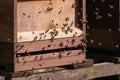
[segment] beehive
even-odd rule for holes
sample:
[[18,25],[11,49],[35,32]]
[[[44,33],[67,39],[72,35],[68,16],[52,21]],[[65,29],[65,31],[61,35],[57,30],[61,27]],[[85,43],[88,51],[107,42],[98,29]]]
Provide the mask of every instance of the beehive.
[[1,0],[0,3],[0,54],[0,63],[1,67],[3,67],[5,71],[14,71],[14,72],[18,71],[31,70],[50,67],[66,65],[71,64],[80,63],[84,61],[85,59],[85,45],[84,41],[85,35],[84,37],[85,29],[85,1],[83,0]]

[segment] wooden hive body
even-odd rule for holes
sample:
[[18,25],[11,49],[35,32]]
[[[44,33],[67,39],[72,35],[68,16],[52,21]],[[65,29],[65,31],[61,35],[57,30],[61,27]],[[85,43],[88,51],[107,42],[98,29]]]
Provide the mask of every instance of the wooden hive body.
[[84,61],[85,59],[85,44],[83,39],[85,38],[83,31],[85,32],[85,1],[83,0],[54,0],[5,0],[1,0],[0,3],[0,55],[0,63],[1,67],[4,67],[4,70],[7,71],[17,72],[18,71],[30,70],[44,68],[58,66],[71,64],[80,63]]

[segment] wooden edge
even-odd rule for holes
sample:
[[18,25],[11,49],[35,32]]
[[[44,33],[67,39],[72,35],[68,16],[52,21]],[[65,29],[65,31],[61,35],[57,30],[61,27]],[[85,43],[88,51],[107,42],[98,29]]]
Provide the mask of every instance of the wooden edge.
[[19,43],[15,44],[16,48],[15,53],[26,53],[38,51],[48,50],[57,49],[71,47],[75,47],[79,45],[82,45],[83,41],[82,43],[82,35],[78,37],[76,37],[64,38],[52,40],[48,40],[38,41],[31,42]]
[[60,59],[61,58],[59,58],[47,60],[35,61],[28,62],[18,63],[15,64],[15,71],[19,71],[32,70],[45,68],[59,66],[71,64],[77,63],[81,63],[81,62],[85,61],[86,57],[85,58],[85,54],[83,54],[79,56],[77,55],[78,56],[64,57]]

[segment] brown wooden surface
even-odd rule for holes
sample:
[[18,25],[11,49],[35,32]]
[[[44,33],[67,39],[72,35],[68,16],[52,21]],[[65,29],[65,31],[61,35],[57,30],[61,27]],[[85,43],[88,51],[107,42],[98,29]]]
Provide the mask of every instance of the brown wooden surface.
[[60,49],[61,48],[76,47],[79,45],[83,44],[82,43],[81,41],[82,37],[73,37],[75,38],[71,37],[72,38],[64,38],[52,40],[54,41],[52,43],[51,40],[47,40],[37,41],[30,42],[20,43],[16,44],[16,49],[17,53],[25,53],[26,51],[26,53],[38,51],[45,50]]
[[[38,19],[36,19],[38,14],[39,13],[41,14],[41,13],[42,12],[38,12],[40,8],[41,11],[41,7],[43,7],[43,11],[42,15],[40,16],[45,19],[43,19],[39,18],[42,21],[51,25],[48,26],[46,25],[41,26],[43,27],[39,27],[43,29],[54,28],[54,29],[64,27],[67,25],[67,27],[74,27],[76,18],[75,17],[75,6],[76,8],[75,0],[71,0],[65,1],[57,0],[53,1],[54,4],[48,2],[52,1],[44,1],[46,2],[45,8],[44,5],[43,0],[39,1],[27,1],[23,2],[15,0],[1,0],[0,3],[0,35],[0,53],[1,51],[0,58],[0,63],[2,66],[2,67],[6,69],[6,65],[8,70],[10,68],[8,68],[11,64],[13,69],[15,64],[15,71],[26,70],[32,69],[34,64],[37,64],[36,69],[38,68],[39,61],[32,62],[32,61],[27,63],[28,65],[25,64],[24,67],[22,63],[18,64],[16,64],[17,58],[16,59],[17,55],[16,53],[25,53],[41,51],[48,50],[59,49],[71,47],[74,47],[74,50],[78,50],[75,48],[77,47],[85,44],[80,40],[82,39],[81,35],[77,35],[77,37],[75,37],[75,34],[77,34],[77,32],[70,37],[66,37],[64,38],[60,37],[60,39],[53,40],[35,41],[35,39],[34,37],[34,41],[30,42],[21,43],[17,43],[17,30],[18,32],[25,31],[34,31],[34,29],[39,31],[38,28],[40,24]],[[54,61],[56,64],[53,65],[54,66],[59,66],[64,65],[71,64],[77,61],[79,61],[81,62],[85,60],[85,54],[78,56],[77,55],[73,55],[68,57],[64,57],[63,60],[63,61],[58,59],[55,59],[51,61],[50,60],[46,60],[47,62],[47,66],[45,64],[45,67],[48,67],[52,66],[52,64]],[[54,7],[53,12],[50,12],[50,16],[46,13],[48,12],[49,13],[49,7]],[[27,23],[27,29],[24,29],[24,27],[20,25],[24,23],[25,22]],[[24,20],[23,15],[27,16],[27,21],[25,17],[25,21]],[[52,17],[51,19],[54,18],[54,20],[52,21],[52,20],[49,21],[49,17]],[[50,21],[55,22],[54,23],[56,24],[49,24],[51,23]],[[48,5],[48,3],[51,5],[47,6],[46,8],[46,5]],[[58,27],[53,27],[53,25],[57,26]],[[32,65],[32,68],[29,66]],[[39,4],[41,5],[39,8]],[[44,9],[48,11],[44,11]],[[33,14],[37,12],[37,14]],[[30,22],[29,20],[28,18],[30,18]],[[19,25],[19,21],[20,19],[20,23]],[[81,27],[83,26],[79,26],[79,28]],[[28,29],[30,26],[30,30]],[[57,60],[58,62],[58,63],[55,61]],[[42,17],[45,16],[46,18]],[[79,17],[82,18],[82,17],[83,16]],[[45,21],[48,20],[48,22]],[[37,26],[36,27],[36,28],[33,27]],[[46,26],[48,28],[45,28]],[[44,62],[45,61],[41,62],[44,63]],[[55,18],[58,17],[60,18]],[[75,53],[76,54],[79,52]],[[81,2],[80,4],[82,4]],[[26,5],[27,3],[27,7]],[[21,15],[22,13],[22,17]],[[67,32],[66,34],[68,34]],[[30,36],[29,34],[28,36]],[[81,11],[82,13],[82,10]],[[34,32],[33,33],[34,35]],[[81,33],[82,35],[82,32]],[[5,42],[7,43],[4,43]],[[53,47],[50,47],[51,46]],[[23,67],[20,67],[21,66]]]
[[[64,57],[65,56],[61,57],[63,56],[60,57],[58,53],[58,57],[50,59],[44,59],[44,54],[43,56],[43,60],[38,60],[30,61],[26,62],[26,61],[20,63],[16,63],[15,66],[15,71],[18,71],[31,70],[42,68],[52,67],[57,66],[67,65],[76,63],[80,63],[84,61],[85,61],[86,57],[85,58],[85,53],[81,53],[80,55],[78,54],[80,50],[76,50],[72,51],[72,54],[76,54],[72,56],[68,56]],[[41,55],[40,58],[38,59],[41,59]]]
[[[48,79],[50,80],[54,79],[52,80],[91,80],[91,79],[103,77],[115,75],[120,75],[120,64],[106,63],[97,63],[99,64],[95,64],[91,67],[86,68],[82,68],[73,70],[65,70],[53,72],[38,74],[37,74],[30,76],[26,77],[10,78],[8,79],[15,80],[41,80],[39,79],[44,80]],[[4,80],[4,77],[0,77],[1,80]],[[42,70],[38,70],[38,72],[40,71]]]
[[[85,54],[83,52],[85,51],[82,50],[71,50],[67,51],[62,52],[64,51],[62,51],[50,53],[41,54],[37,55],[32,55],[20,57],[17,57],[17,60],[19,63],[27,61],[26,62],[32,61],[43,60],[49,60],[59,58],[59,59],[62,58],[60,59],[67,57],[76,56],[80,56],[81,54]],[[74,52],[75,51],[77,52]]]
[[[48,0],[46,1],[43,0],[39,1],[34,1],[22,2],[18,2],[17,5],[17,31],[20,32],[28,31],[45,30],[53,28],[57,28],[61,27],[60,28],[64,26],[63,24],[68,24],[70,26],[72,21],[73,23],[73,25],[71,27],[74,27],[75,21],[75,8],[72,8],[72,6],[75,2],[75,0],[68,0],[64,1],[60,0],[54,0],[50,1]],[[67,21],[64,20],[68,17],[70,19]],[[60,12],[61,10],[61,14]]]

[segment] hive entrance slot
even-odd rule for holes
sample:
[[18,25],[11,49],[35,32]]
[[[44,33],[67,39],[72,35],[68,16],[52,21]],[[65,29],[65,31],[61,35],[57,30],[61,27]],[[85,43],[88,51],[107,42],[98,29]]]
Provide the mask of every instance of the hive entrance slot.
[[79,49],[84,50],[84,47],[83,46],[79,46],[77,47],[64,48],[51,50],[38,51],[34,52],[24,53],[19,53],[15,56],[17,57],[21,57],[30,56],[42,54],[51,54],[57,52],[62,52],[74,50],[81,50]]

